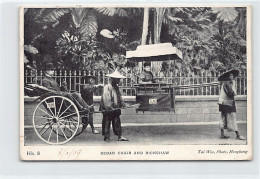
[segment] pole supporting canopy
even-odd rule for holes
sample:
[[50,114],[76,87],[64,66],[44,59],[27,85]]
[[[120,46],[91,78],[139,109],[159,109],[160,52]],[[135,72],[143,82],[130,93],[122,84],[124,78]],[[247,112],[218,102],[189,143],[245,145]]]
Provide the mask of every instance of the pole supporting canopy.
[[136,62],[151,61],[158,61],[177,60],[182,60],[182,52],[175,47],[170,43],[161,43],[159,44],[141,45],[137,47],[138,48],[134,51],[127,51],[126,54],[126,58],[132,60]]

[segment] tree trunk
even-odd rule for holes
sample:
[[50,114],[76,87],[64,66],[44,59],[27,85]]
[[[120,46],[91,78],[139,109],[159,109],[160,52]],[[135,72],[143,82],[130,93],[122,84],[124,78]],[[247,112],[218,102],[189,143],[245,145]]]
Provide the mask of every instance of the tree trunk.
[[[155,44],[161,43],[160,42],[160,37],[162,24],[163,18],[165,12],[165,8],[155,8],[154,12],[153,16],[154,15],[153,23],[154,27],[153,31],[154,35],[154,39],[153,39]],[[160,70],[161,72],[162,65],[162,61],[156,61],[151,63],[151,70],[157,75],[159,75]]]
[[[148,32],[149,16],[149,8],[145,7],[144,10],[143,24],[143,28],[142,35],[141,45],[146,45],[147,38]],[[138,72],[141,72],[142,70],[143,65],[142,62],[139,62],[138,65]]]
[[154,12],[154,42],[156,43],[160,43],[160,37],[162,24],[164,13],[165,15],[166,8],[156,8]]
[[146,42],[148,33],[148,29],[149,15],[149,8],[145,7],[144,10],[143,26],[142,37],[141,45],[146,45]]

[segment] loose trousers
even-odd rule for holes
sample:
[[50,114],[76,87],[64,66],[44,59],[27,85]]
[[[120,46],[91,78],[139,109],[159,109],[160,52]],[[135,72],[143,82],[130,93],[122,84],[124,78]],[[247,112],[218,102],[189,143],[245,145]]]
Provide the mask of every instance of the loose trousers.
[[227,129],[229,132],[234,131],[238,131],[237,122],[236,113],[234,112],[226,113],[222,112],[221,114],[219,127],[221,128],[219,129]]
[[119,113],[116,111],[110,111],[103,113],[102,130],[102,135],[104,135],[104,139],[109,139],[110,137],[110,131],[111,123],[112,121],[112,125],[114,134],[121,138],[122,134],[122,130],[120,117],[120,113]]

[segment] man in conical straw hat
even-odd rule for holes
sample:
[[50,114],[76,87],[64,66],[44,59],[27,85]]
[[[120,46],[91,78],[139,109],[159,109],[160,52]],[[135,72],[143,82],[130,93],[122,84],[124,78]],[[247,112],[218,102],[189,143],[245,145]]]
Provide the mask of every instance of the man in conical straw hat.
[[110,129],[111,123],[112,121],[112,125],[114,134],[118,136],[118,141],[128,141],[127,139],[122,136],[122,130],[120,118],[121,112],[121,108],[125,107],[126,106],[122,98],[118,85],[121,79],[126,77],[122,75],[117,71],[119,70],[116,70],[112,73],[105,76],[110,78],[110,82],[104,86],[103,91],[103,93],[101,97],[100,108],[100,112],[101,110],[103,114],[102,129],[102,135],[104,135],[104,141],[109,142],[110,140]]
[[236,95],[236,83],[234,79],[238,76],[239,72],[238,70],[230,70],[218,77],[218,81],[222,81],[223,83],[221,87],[219,99],[219,110],[221,113],[220,127],[221,133],[221,137],[219,138],[226,139],[230,137],[224,134],[224,129],[226,129],[229,131],[234,131],[236,134],[236,139],[241,140],[245,140],[245,138],[239,134],[237,125],[236,112],[236,108],[234,96]]

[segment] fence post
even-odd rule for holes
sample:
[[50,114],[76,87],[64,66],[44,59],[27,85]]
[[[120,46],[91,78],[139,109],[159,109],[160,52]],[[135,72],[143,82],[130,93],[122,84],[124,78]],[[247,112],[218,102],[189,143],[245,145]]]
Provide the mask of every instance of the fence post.
[[69,90],[71,91],[72,83],[71,85],[71,80],[72,74],[70,69],[69,71],[69,76],[70,88]]
[[[203,83],[203,72],[201,72],[201,83]],[[204,90],[202,86],[201,89],[201,95],[204,95]]]
[[37,75],[38,76],[37,74],[38,72],[36,69],[35,71],[35,82],[37,85],[38,81]]
[[54,80],[57,81],[57,71],[55,69],[54,74]]
[[[181,71],[179,71],[179,85],[182,85],[181,81],[182,75]],[[182,95],[182,89],[178,90],[180,91],[180,95]]]
[[43,73],[41,69],[40,72],[40,85],[42,85]]
[[76,87],[77,77],[76,69],[74,72],[74,91],[76,91]]
[[[220,92],[222,84],[220,83],[218,86],[218,94],[220,94]],[[218,76],[222,75],[220,74],[222,73],[218,72]]]
[[33,81],[33,70],[30,70],[30,83],[34,82]]
[[61,87],[62,84],[62,74],[60,69],[59,72],[59,76],[56,77],[59,77],[59,81]]
[[133,96],[133,82],[132,78],[133,76],[133,72],[131,68],[130,73],[130,78],[131,76],[130,80],[130,84],[131,90],[130,91],[130,95]]
[[79,83],[78,81],[79,85],[78,83],[79,90],[79,94],[81,90],[81,69],[79,72]]
[[98,69],[97,74],[97,84],[100,84],[100,73],[101,73]]
[[[213,82],[216,77],[215,72],[213,70],[212,79],[211,82]],[[214,84],[213,89],[212,91],[214,96],[215,95],[215,88],[216,88]],[[211,94],[212,94],[212,93]]]
[[[86,70],[83,71],[83,75],[85,78],[86,74]],[[86,80],[87,79],[83,78],[83,84],[86,84]]]
[[65,69],[64,73],[64,77],[66,82],[67,82],[67,71]]
[[[192,82],[193,86],[195,84],[194,81],[194,76],[195,75],[191,74]],[[195,94],[195,88],[193,88],[192,93],[193,97]]]
[[103,81],[103,85],[105,85],[105,72],[103,71],[102,75]]

